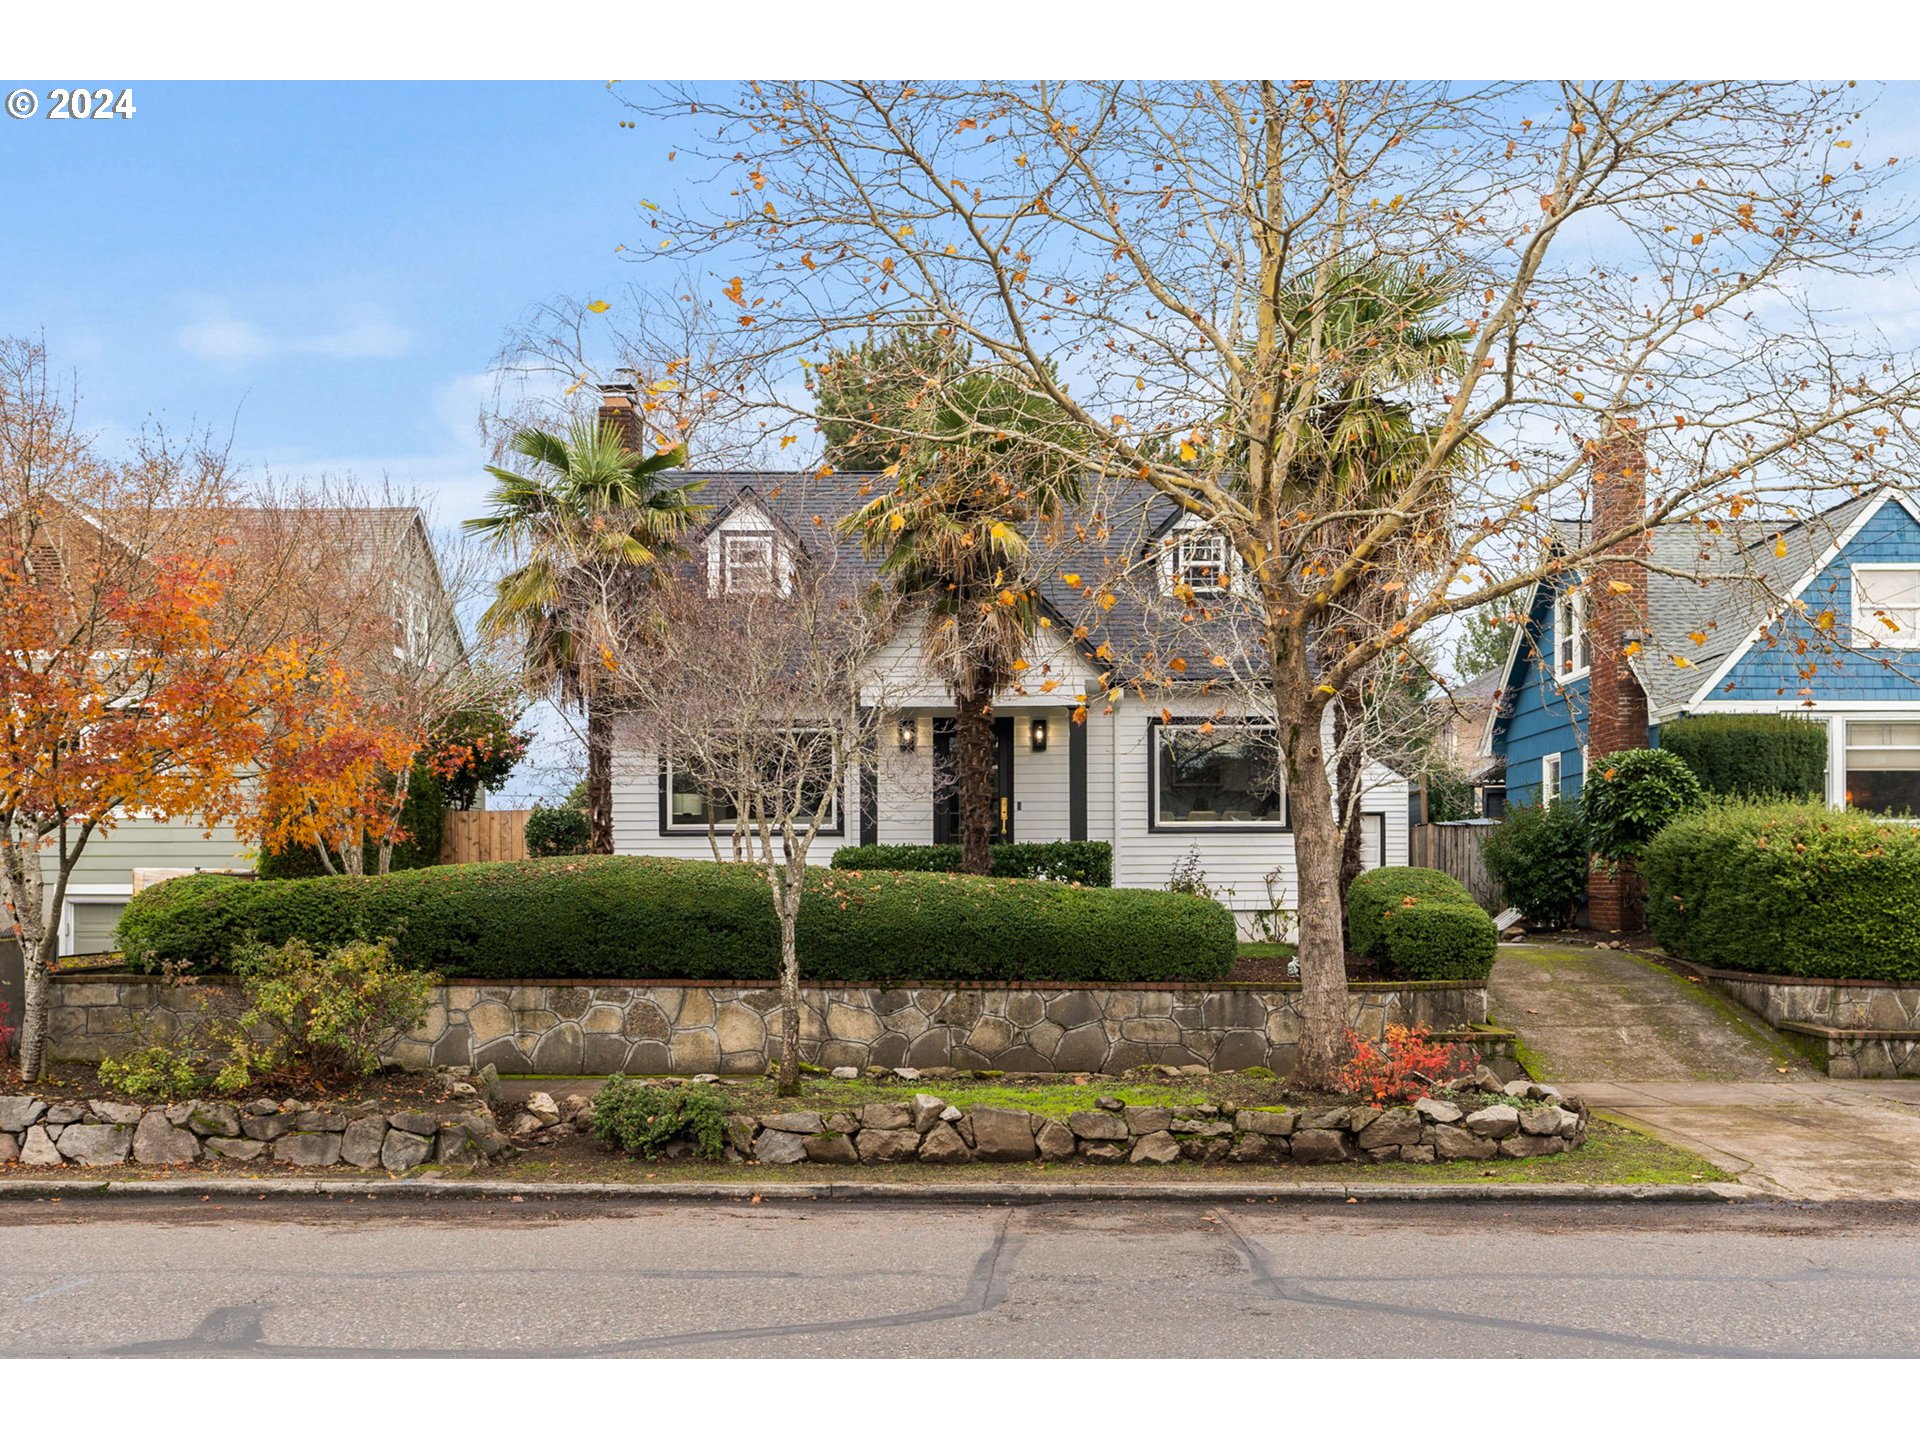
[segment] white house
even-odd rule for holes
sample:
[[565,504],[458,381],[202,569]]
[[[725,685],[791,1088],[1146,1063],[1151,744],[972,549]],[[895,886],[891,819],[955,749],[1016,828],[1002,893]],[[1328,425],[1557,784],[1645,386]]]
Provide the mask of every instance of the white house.
[[[1229,562],[1218,538],[1163,516],[1159,525],[1130,541],[1108,538],[1112,527],[1069,524],[1055,550],[1041,556],[1042,617],[1021,683],[994,700],[999,765],[997,840],[1013,841],[1095,840],[1112,844],[1115,885],[1159,889],[1188,854],[1196,854],[1206,881],[1251,931],[1254,916],[1275,906],[1291,911],[1297,895],[1286,797],[1275,779],[1270,735],[1255,689],[1202,681],[1205,664],[1190,667],[1195,678],[1126,689],[1108,711],[1101,676],[1114,668],[1075,636],[1071,616],[1085,604],[1065,577],[1075,565],[1092,573],[1087,546],[1133,545],[1164,558],[1135,567],[1159,584],[1206,582]],[[898,719],[883,735],[884,757],[846,782],[832,829],[815,846],[822,863],[838,846],[865,843],[939,843],[957,839],[957,800],[935,781],[952,740],[954,708],[946,686],[924,669],[919,633],[902,633],[877,665],[888,674],[883,690]],[[707,523],[693,541],[712,594],[773,586],[800,552],[835,545],[837,565],[872,573],[877,567],[830,523],[853,509],[870,477],[728,472],[703,475]],[[618,853],[711,858],[709,831],[698,786],[617,727],[614,763],[614,845]],[[1368,866],[1407,862],[1408,783],[1381,765],[1368,766],[1362,809],[1363,852]],[[1165,620],[1144,590],[1117,602],[1101,623],[1108,636],[1133,625],[1142,633]],[[1081,694],[1093,696],[1083,724],[1073,718]]]

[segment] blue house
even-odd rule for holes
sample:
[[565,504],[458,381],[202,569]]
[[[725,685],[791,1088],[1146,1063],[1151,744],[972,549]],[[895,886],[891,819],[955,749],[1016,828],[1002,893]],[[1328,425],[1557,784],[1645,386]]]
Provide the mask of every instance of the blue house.
[[[1635,604],[1644,604],[1639,633],[1589,633],[1584,578],[1572,570],[1538,585],[1526,599],[1489,720],[1488,751],[1505,762],[1510,804],[1549,803],[1578,794],[1587,765],[1589,669],[1594,655],[1624,654],[1646,704],[1646,744],[1657,745],[1660,723],[1684,715],[1734,712],[1790,713],[1828,728],[1828,803],[1920,814],[1920,502],[1888,486],[1803,518],[1785,528],[1690,522],[1656,528]],[[1570,546],[1580,539],[1580,525],[1567,523],[1560,532]]]

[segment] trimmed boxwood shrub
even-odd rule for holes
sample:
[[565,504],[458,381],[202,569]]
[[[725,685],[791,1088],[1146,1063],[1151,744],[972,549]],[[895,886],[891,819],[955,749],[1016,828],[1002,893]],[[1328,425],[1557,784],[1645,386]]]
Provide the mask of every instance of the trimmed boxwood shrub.
[[1415,980],[1484,980],[1489,976],[1497,953],[1498,937],[1493,921],[1477,903],[1437,899],[1417,899],[1413,904],[1394,907],[1385,916],[1383,927],[1386,962],[1396,975]]
[[1508,902],[1519,909],[1528,921],[1538,927],[1559,928],[1569,923],[1585,891],[1591,867],[1585,824],[1578,805],[1564,803],[1551,806],[1521,806],[1512,808],[1483,841],[1481,855],[1489,873],[1502,884]]
[[[120,942],[129,962],[142,969],[177,961],[198,972],[218,971],[249,937],[274,945],[298,937],[324,944],[391,937],[399,963],[460,978],[773,979],[777,976],[777,928],[764,874],[751,865],[642,857],[582,857],[441,867],[381,877],[270,881],[187,875],[150,888],[130,902],[120,922]],[[1157,891],[1094,888],[960,875],[820,870],[811,874],[798,935],[802,975],[810,981],[981,980],[1106,982],[1221,979],[1230,973],[1236,954],[1234,917],[1215,901]]]
[[1822,978],[1920,980],[1920,827],[1865,813],[1783,802],[1763,804],[1728,802],[1681,818],[1657,835],[1639,861],[1648,889],[1648,921],[1656,940],[1671,953],[1717,968]]
[[1365,871],[1350,884],[1347,899],[1348,946],[1358,954],[1378,959],[1386,959],[1385,917],[1389,911],[1402,907],[1408,898],[1460,902],[1478,908],[1469,891],[1460,882],[1444,872],[1421,867],[1391,866]]
[[[1112,846],[1108,842],[1060,841],[1053,842],[1000,844],[990,847],[990,875],[1002,878],[1042,879],[1105,887],[1112,885]],[[833,869],[961,873],[961,848],[958,844],[896,845],[845,846],[835,852],[830,862]]]
[[1817,798],[1824,794],[1827,768],[1827,727],[1822,724],[1790,715],[1715,715],[1690,716],[1664,722],[1659,731],[1659,747],[1682,758],[1710,796],[1745,798]]

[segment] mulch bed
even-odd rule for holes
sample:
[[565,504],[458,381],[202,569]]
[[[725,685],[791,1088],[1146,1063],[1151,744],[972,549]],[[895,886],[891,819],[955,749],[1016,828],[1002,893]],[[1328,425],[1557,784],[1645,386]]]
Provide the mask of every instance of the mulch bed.
[[[1294,957],[1287,955],[1242,955],[1237,957],[1228,979],[1233,982],[1264,983],[1289,982],[1288,965]],[[1346,971],[1348,980],[1359,982],[1383,982],[1393,979],[1376,960],[1350,951],[1346,954]]]

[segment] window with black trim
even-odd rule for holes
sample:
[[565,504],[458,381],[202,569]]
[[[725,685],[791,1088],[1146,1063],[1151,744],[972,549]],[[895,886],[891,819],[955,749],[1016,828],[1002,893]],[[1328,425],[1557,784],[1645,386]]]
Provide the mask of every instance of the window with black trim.
[[1285,799],[1276,728],[1272,724],[1256,722],[1171,721],[1155,723],[1152,750],[1153,823],[1157,827],[1236,825],[1285,825]]
[[[828,808],[820,833],[838,833],[842,826],[840,795],[833,783],[832,737],[825,731],[799,732],[791,747],[771,747],[750,757],[750,763],[757,763],[762,779],[754,788],[755,800],[750,806],[748,820],[759,820],[764,809],[767,819],[779,824],[790,812],[798,825],[809,825],[824,799]],[[735,794],[746,786],[703,782],[697,767],[668,760],[664,764],[665,828],[674,831],[731,830],[741,817]],[[727,765],[725,755],[713,757],[713,765]]]

